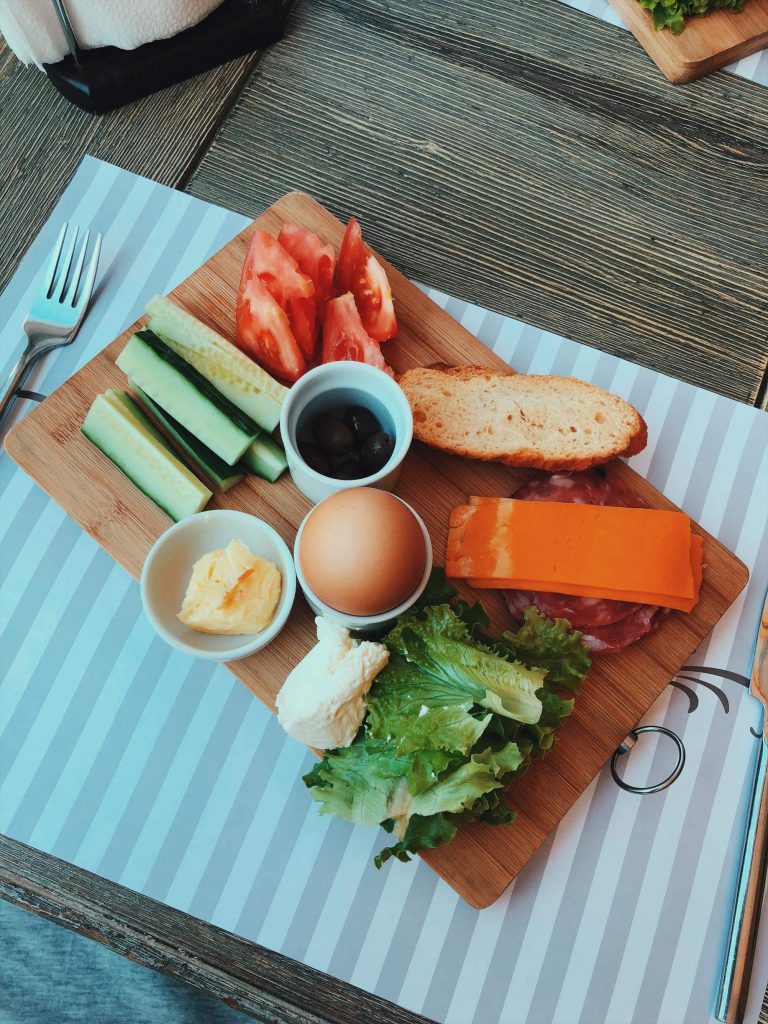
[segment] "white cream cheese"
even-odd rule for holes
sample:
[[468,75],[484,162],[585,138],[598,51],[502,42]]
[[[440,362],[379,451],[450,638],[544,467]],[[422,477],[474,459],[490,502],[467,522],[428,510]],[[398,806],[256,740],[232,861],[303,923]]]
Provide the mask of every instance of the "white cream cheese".
[[365,716],[364,698],[377,674],[384,668],[390,658],[386,645],[375,642],[353,640],[348,629],[319,616],[316,620],[318,643],[290,673],[277,696],[276,701],[279,723],[288,734],[309,746],[325,749],[350,746]]

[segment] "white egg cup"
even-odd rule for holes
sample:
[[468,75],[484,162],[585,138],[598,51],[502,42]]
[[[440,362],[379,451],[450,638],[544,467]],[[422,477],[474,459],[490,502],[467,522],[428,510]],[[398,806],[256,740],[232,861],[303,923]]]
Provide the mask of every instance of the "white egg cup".
[[[371,365],[354,361],[338,361],[321,365],[304,374],[291,388],[281,408],[280,428],[290,473],[297,488],[315,504],[330,495],[347,489],[365,486],[391,491],[397,482],[403,461],[411,445],[413,434],[413,419],[411,409],[403,390],[389,375]],[[320,473],[308,466],[299,451],[299,439],[315,415],[325,411],[332,412],[358,405],[370,409],[384,431],[394,437],[394,449],[385,466],[376,473],[355,480],[338,480]]]
[[[290,550],[276,531],[264,521],[244,512],[223,509],[206,511],[187,517],[164,532],[150,549],[143,567],[140,584],[142,602],[148,618],[159,635],[173,647],[194,657],[221,662],[238,660],[261,650],[281,631],[287,620],[295,598],[296,575]],[[197,632],[180,622],[178,617],[194,565],[200,558],[214,550],[224,548],[234,539],[240,539],[252,553],[275,564],[281,573],[281,593],[273,618],[263,631],[251,635],[225,635]]]
[[302,535],[306,523],[314,509],[303,519],[296,536],[294,547],[294,562],[297,579],[307,601],[314,613],[346,627],[352,631],[365,634],[384,632],[393,626],[397,618],[409,610],[423,593],[429,580],[433,564],[433,553],[430,535],[423,520],[415,510],[398,496],[394,495],[413,515],[421,530],[425,545],[425,568],[418,585],[405,601],[393,608],[378,614],[369,616],[355,616],[338,611],[321,600],[307,583],[301,567],[299,554]]

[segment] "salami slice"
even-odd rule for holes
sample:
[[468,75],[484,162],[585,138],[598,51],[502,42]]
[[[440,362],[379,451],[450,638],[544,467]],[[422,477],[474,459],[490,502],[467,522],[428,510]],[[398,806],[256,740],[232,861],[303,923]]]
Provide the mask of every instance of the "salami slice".
[[538,475],[519,488],[513,495],[516,499],[539,501],[550,501],[624,507],[645,507],[645,502],[620,482],[610,477],[604,469],[599,468],[580,472],[558,472]]
[[583,632],[582,639],[589,650],[593,653],[618,653],[635,641],[654,632],[669,610],[649,605],[637,605],[634,611],[625,618],[613,624],[593,628]]
[[[550,618],[565,618],[576,628],[581,630],[587,647],[595,653],[615,653],[657,628],[662,610],[654,606],[604,599],[598,599],[551,593],[512,590],[504,592],[509,611],[517,621],[522,621],[525,607],[533,605]],[[626,507],[643,507],[645,503],[622,484],[610,478],[604,469],[595,469],[583,472],[559,472],[535,477],[516,491],[514,497],[522,500],[567,502]]]
[[639,604],[605,599],[592,598],[541,592],[522,592],[528,595],[529,603],[535,604],[543,614],[551,618],[566,618],[574,627],[582,630],[612,625],[626,618],[640,608],[647,607]]

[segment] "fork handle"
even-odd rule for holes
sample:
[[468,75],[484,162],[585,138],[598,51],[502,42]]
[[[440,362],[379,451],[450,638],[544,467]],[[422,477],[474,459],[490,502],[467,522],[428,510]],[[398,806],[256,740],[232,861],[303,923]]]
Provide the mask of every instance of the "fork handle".
[[34,349],[29,342],[4,383],[0,395],[0,426],[1,428],[15,399],[17,390],[24,380],[34,362],[38,353]]

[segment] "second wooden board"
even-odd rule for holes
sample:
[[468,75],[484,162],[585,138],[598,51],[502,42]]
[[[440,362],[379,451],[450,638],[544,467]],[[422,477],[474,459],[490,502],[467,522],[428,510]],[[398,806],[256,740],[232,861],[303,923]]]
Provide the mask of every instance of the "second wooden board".
[[[507,797],[519,815],[510,826],[473,825],[462,829],[453,843],[426,854],[425,859],[471,905],[482,908],[495,901],[547,837],[743,588],[748,576],[744,565],[713,538],[696,528],[703,535],[706,570],[699,603],[690,615],[670,614],[656,633],[616,656],[597,658],[555,750],[512,786]],[[96,394],[127,385],[114,360],[139,324],[132,325],[13,429],[6,440],[9,453],[84,529],[137,578],[148,551],[171,521],[84,438],[79,428]],[[295,192],[281,199],[171,293],[177,302],[227,336],[233,337],[235,297],[249,237],[256,226],[276,234],[285,220],[304,225],[338,247],[344,225],[309,197]],[[472,462],[415,445],[406,460],[396,491],[419,511],[429,527],[438,564],[444,555],[449,512],[470,494],[507,495],[531,474],[494,464]],[[401,329],[397,339],[386,344],[386,357],[397,370],[436,362],[480,364],[503,370],[507,365],[386,262]],[[269,707],[288,673],[314,642],[313,616],[300,596],[285,629],[265,650],[227,667]],[[212,507],[229,507],[251,512],[273,525],[290,546],[310,504],[286,476],[273,486],[252,476],[212,501]],[[617,461],[609,469],[653,506],[670,509],[673,505],[625,464]],[[510,624],[500,595],[484,591],[482,598],[498,630]]]
[[725,10],[715,11],[705,16],[688,18],[683,33],[676,35],[666,29],[655,31],[648,12],[642,8],[637,0],[609,0],[612,6],[666,77],[675,84],[687,83],[768,46],[768,0],[747,0],[744,10],[737,13]]

